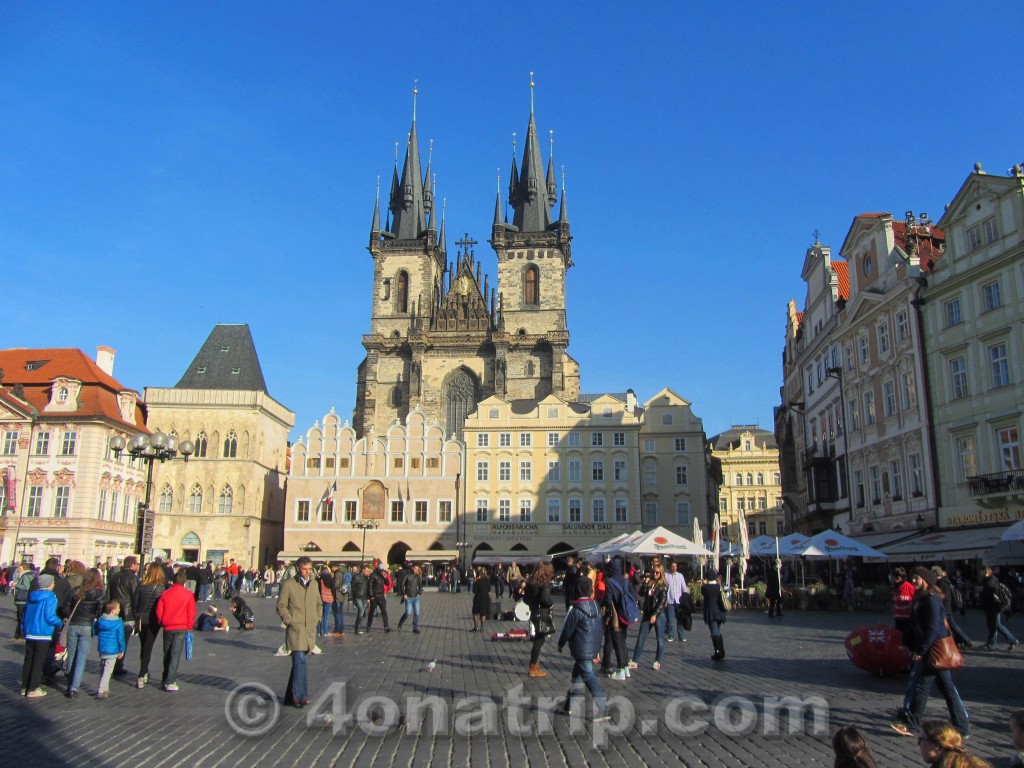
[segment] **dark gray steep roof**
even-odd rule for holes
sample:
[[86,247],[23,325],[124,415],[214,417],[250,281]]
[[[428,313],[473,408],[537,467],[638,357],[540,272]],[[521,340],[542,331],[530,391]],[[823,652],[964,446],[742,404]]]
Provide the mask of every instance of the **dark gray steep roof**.
[[208,389],[257,391],[267,393],[267,388],[248,324],[217,324],[175,388],[184,389]]
[[748,432],[752,434],[758,448],[764,446],[770,449],[777,449],[776,437],[773,433],[753,425],[735,425],[728,430],[708,438],[714,450],[725,451],[731,448],[739,447],[742,434]]

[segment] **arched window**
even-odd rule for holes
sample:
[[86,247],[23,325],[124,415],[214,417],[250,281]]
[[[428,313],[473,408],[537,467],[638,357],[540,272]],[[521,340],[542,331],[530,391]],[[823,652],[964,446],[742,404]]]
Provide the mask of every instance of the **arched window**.
[[201,431],[197,436],[194,442],[195,447],[193,455],[193,458],[204,458],[207,456],[208,444],[208,439],[205,433]]
[[202,500],[203,494],[201,486],[197,483],[193,485],[193,486],[190,492],[189,501],[189,513],[195,515],[200,515],[202,512]]
[[397,283],[396,308],[398,312],[404,313],[408,313],[409,276],[405,271],[399,273]]
[[223,458],[237,458],[238,438],[232,429],[228,434],[224,441],[223,450]]
[[764,483],[764,477],[763,473],[758,473],[757,476],[757,485],[763,485]]
[[231,514],[233,506],[233,493],[231,487],[226,484],[220,493],[218,509],[220,514]]
[[69,398],[69,391],[67,387],[62,386],[58,390],[56,399],[58,403],[66,403]]
[[526,268],[524,275],[524,305],[533,306],[539,305],[539,271],[536,267],[531,265]]
[[738,473],[735,476],[735,485],[739,486],[743,485],[743,478],[742,474]]
[[447,434],[462,439],[464,425],[466,418],[476,407],[476,388],[474,379],[464,369],[455,372],[444,388],[443,395],[443,400],[445,411],[445,424]]
[[173,492],[170,485],[165,485],[160,492],[158,510],[160,514],[168,514],[172,511],[173,497]]
[[746,484],[749,485],[753,485],[753,476],[750,472],[746,476]]

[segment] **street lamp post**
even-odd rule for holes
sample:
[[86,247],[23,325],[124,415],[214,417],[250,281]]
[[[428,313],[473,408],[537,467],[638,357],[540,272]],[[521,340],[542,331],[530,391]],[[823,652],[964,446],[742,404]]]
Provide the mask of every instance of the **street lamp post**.
[[154,461],[162,462],[180,457],[186,462],[195,451],[194,443],[188,440],[179,442],[176,437],[167,435],[158,430],[151,434],[137,434],[127,441],[123,435],[116,435],[110,438],[109,446],[117,458],[126,450],[132,458],[139,459],[147,465],[147,477],[145,489],[145,498],[138,511],[136,546],[140,554],[140,569],[144,562],[147,552],[151,552],[155,518],[150,507]]
[[374,520],[361,519],[351,522],[353,528],[362,529],[362,541],[360,563],[360,569],[362,568],[365,558],[366,532],[371,529],[377,529],[379,526],[379,520]]

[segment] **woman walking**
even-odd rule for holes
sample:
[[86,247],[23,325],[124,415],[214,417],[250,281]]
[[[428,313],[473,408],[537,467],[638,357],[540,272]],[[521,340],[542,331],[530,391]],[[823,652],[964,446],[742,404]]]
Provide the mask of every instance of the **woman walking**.
[[[477,570],[477,576],[472,588],[473,596],[472,612],[473,622],[473,631],[482,631],[487,618],[490,613],[491,602],[490,598],[491,584],[486,567],[482,566]],[[477,625],[479,618],[479,628]]]
[[913,570],[911,580],[916,590],[911,612],[911,621],[904,643],[911,650],[913,663],[908,689],[897,719],[891,723],[891,728],[904,735],[913,736],[920,726],[927,707],[932,676],[936,678],[939,689],[945,700],[953,723],[963,736],[969,736],[968,715],[953,681],[950,669],[935,670],[928,661],[929,650],[934,643],[950,635],[946,627],[942,593],[931,570],[919,566]]
[[647,576],[640,590],[642,616],[639,624],[638,635],[633,654],[629,664],[629,669],[636,669],[644,650],[645,644],[651,628],[655,628],[657,645],[656,650],[656,658],[652,666],[654,670],[660,670],[664,652],[667,618],[665,612],[668,602],[668,588],[663,567],[659,565]]
[[153,650],[160,628],[155,612],[157,601],[166,588],[166,573],[160,562],[151,562],[147,567],[138,594],[138,605],[136,623],[136,628],[140,641],[140,665],[136,685],[138,689],[144,688],[148,681],[148,670]]
[[717,661],[725,660],[724,639],[721,633],[722,627],[726,620],[726,613],[722,599],[722,589],[719,583],[718,573],[713,566],[708,566],[705,570],[705,582],[701,588],[703,604],[703,615],[705,624],[709,627],[712,641],[715,651],[711,659]]
[[934,768],[991,768],[990,763],[968,753],[965,747],[962,735],[953,725],[944,721],[934,720],[921,723],[917,739],[922,762]]
[[68,688],[66,694],[68,698],[76,698],[85,671],[87,658],[92,645],[93,631],[93,624],[101,615],[106,602],[102,576],[97,569],[90,569],[81,576],[81,583],[72,596],[72,609],[68,621],[68,643],[67,652]]
[[547,634],[546,630],[553,627],[551,615],[553,603],[551,588],[551,581],[553,577],[553,567],[549,562],[540,564],[527,579],[524,594],[524,601],[532,611],[530,619],[534,634],[528,673],[530,677],[544,677],[547,673],[539,667],[539,656]]

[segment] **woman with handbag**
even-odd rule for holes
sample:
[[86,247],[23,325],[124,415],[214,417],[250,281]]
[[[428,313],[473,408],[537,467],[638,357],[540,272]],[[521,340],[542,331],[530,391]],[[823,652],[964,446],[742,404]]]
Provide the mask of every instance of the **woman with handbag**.
[[653,670],[660,670],[664,652],[667,621],[665,610],[668,604],[668,587],[663,569],[660,565],[654,567],[652,572],[648,575],[640,589],[642,615],[639,624],[638,635],[632,657],[629,662],[629,669],[636,669],[642,655],[649,632],[653,628],[656,634],[656,658],[653,664]]
[[102,576],[97,569],[88,569],[81,577],[81,582],[73,595],[73,607],[61,634],[66,633],[66,642],[62,643],[67,649],[66,667],[68,681],[67,698],[76,698],[85,671],[87,658],[92,645],[94,623],[101,615],[106,602]]
[[932,571],[920,566],[913,570],[911,580],[916,590],[912,606],[910,624],[903,643],[911,650],[913,663],[907,692],[896,720],[891,723],[892,728],[903,735],[914,736],[926,711],[932,676],[936,679],[954,725],[964,737],[969,736],[968,715],[953,681],[951,669],[961,664],[962,660],[946,623],[942,592]]
[[704,623],[708,626],[715,651],[711,659],[715,661],[725,660],[724,639],[722,632],[722,626],[725,622],[729,605],[722,591],[717,570],[710,565],[704,570],[705,582],[701,587]]
[[546,637],[554,632],[554,627],[551,614],[553,603],[551,588],[553,568],[550,562],[540,563],[527,580],[524,593],[524,601],[532,611],[530,620],[533,630],[533,640],[528,673],[530,677],[544,677],[547,673],[539,667],[539,656]]

